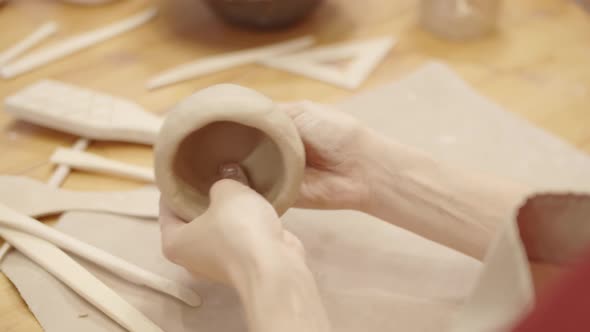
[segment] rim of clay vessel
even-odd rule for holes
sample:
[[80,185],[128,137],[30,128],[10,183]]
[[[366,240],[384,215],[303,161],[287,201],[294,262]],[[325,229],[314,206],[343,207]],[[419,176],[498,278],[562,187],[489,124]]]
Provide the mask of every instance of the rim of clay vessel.
[[253,90],[230,84],[220,84],[199,91],[182,102],[166,117],[155,146],[155,172],[156,182],[161,192],[161,197],[165,204],[177,215],[188,222],[205,212],[209,204],[208,192],[198,189],[177,172],[179,162],[184,162],[179,157],[185,141],[199,131],[213,124],[230,122],[260,132],[275,145],[280,155],[280,173],[276,181],[267,192],[260,192],[274,207],[279,216],[295,203],[302,182],[305,163],[303,144],[295,126],[287,114],[277,109],[276,105],[267,97]]

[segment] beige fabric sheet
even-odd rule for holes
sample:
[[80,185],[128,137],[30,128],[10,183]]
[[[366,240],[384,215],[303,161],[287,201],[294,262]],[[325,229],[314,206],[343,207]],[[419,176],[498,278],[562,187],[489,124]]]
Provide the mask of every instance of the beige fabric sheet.
[[[308,250],[310,265],[317,278],[323,298],[336,331],[490,331],[506,327],[532,303],[531,282],[515,222],[521,202],[515,202],[515,208],[491,246],[483,265],[470,258],[363,214],[347,211],[323,211],[291,210],[284,218],[287,227],[300,237]],[[507,112],[475,93],[444,65],[431,64],[400,81],[357,96],[338,105],[373,127],[406,144],[420,148],[440,159],[519,180],[541,190],[590,191],[590,157]],[[202,308],[190,309],[170,298],[127,283],[82,261],[95,274],[167,331],[245,331],[240,305],[233,291],[189,276],[181,269],[167,262],[160,253],[158,226],[152,221],[92,213],[75,212],[63,216],[57,227],[61,230],[159,273],[187,282],[199,290],[204,300]],[[18,253],[13,253],[5,259],[2,269],[16,286],[36,317],[47,332],[84,331],[120,331],[119,327],[52,277]]]

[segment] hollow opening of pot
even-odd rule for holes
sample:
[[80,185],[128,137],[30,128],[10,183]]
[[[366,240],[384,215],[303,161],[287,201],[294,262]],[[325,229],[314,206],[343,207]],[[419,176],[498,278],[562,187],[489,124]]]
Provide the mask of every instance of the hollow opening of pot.
[[280,150],[274,141],[259,129],[233,122],[225,121],[217,121],[202,127],[188,135],[180,144],[174,157],[173,169],[179,180],[185,184],[188,190],[193,191],[202,201],[195,201],[195,204],[208,205],[209,201],[208,194],[212,185],[221,178],[220,169],[222,165],[235,163],[241,166],[248,179],[250,187],[265,197],[271,203],[277,196],[284,178],[284,162]]

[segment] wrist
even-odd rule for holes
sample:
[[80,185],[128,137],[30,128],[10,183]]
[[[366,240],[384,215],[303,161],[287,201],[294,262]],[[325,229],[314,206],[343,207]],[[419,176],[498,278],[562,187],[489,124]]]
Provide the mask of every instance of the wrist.
[[241,296],[248,296],[252,289],[271,282],[282,282],[286,275],[299,276],[303,276],[307,274],[311,274],[300,251],[280,243],[278,243],[271,248],[255,253],[248,261],[244,261],[237,264],[229,271],[230,280],[233,285]]
[[390,176],[386,173],[391,173],[393,170],[389,160],[393,158],[393,154],[396,153],[389,145],[389,140],[377,132],[368,128],[364,128],[359,140],[361,143],[363,153],[361,159],[360,166],[362,178],[364,196],[359,210],[365,213],[373,215],[374,206],[379,199],[381,194],[381,190],[384,185],[384,180]]

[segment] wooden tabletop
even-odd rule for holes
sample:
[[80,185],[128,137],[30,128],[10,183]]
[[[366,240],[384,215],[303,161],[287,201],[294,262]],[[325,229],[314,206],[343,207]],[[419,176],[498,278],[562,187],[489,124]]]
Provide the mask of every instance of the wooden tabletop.
[[[230,82],[256,89],[276,100],[310,99],[325,102],[335,101],[355,93],[302,77],[255,65],[242,66],[152,92],[146,90],[143,85],[149,77],[165,69],[202,56],[250,47],[312,33],[323,43],[373,36],[392,35],[400,39],[395,48],[359,90],[364,90],[401,77],[431,59],[439,59],[448,63],[466,80],[482,93],[505,107],[585,151],[590,151],[590,16],[571,0],[532,0],[506,1],[497,34],[474,42],[460,43],[439,40],[417,26],[417,1],[409,0],[327,0],[309,20],[293,28],[278,32],[258,32],[241,30],[221,23],[202,6],[199,0],[162,0],[162,11],[156,20],[134,31],[11,80],[0,81],[0,99],[42,78],[53,78],[135,100],[152,112],[161,113],[192,92],[215,83]],[[60,29],[55,40],[123,18],[150,5],[150,0],[115,0],[109,5],[90,7],[69,5],[56,0],[13,0],[0,9],[0,50],[8,47],[46,21],[53,20],[59,23]],[[53,169],[47,159],[57,146],[69,146],[75,141],[75,137],[16,121],[4,113],[0,113],[0,174],[25,175],[46,181]],[[0,331],[42,331],[8,280],[0,273]],[[93,142],[89,151],[108,157],[142,165],[151,165],[151,148],[129,144]],[[123,189],[137,187],[136,182],[75,172],[65,182],[65,187],[75,189]],[[535,266],[536,283],[543,284],[555,273],[556,269],[544,266]]]

